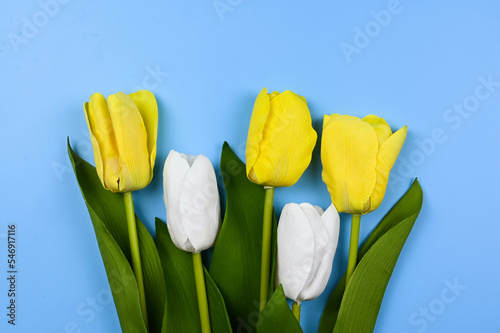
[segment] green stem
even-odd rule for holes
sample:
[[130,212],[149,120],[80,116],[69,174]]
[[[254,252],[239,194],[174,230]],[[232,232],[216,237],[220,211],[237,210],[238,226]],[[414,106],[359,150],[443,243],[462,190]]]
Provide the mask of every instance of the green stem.
[[207,297],[205,282],[203,264],[202,265],[201,253],[193,253],[193,263],[197,295],[199,310],[202,332],[203,333],[210,333],[211,331]]
[[352,214],[351,229],[350,241],[349,252],[348,263],[346,275],[346,286],[347,286],[357,263],[357,257],[359,238],[360,227],[360,223],[361,215],[356,214]]
[[269,187],[265,187],[265,196],[264,209],[263,222],[262,245],[261,270],[260,293],[260,310],[262,310],[266,304],[269,290],[270,278],[271,254],[271,246],[272,224],[273,202],[274,191],[274,187]]
[[142,271],[141,260],[137,232],[132,193],[127,191],[124,195],[124,201],[127,219],[128,231],[130,244],[130,248],[132,259],[132,264],[134,273],[137,281],[139,292],[140,303],[143,317],[145,325],[147,330],[149,330],[145,295]]
[[292,312],[295,317],[297,320],[300,325],[300,319],[301,303],[297,301],[294,301],[292,305]]

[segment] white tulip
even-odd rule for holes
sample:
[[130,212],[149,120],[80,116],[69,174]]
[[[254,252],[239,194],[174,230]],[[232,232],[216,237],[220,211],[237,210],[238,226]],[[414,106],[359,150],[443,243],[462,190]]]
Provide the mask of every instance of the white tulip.
[[194,253],[198,253],[212,246],[215,242],[220,225],[220,204],[216,178],[213,166],[210,160],[201,154],[197,156],[182,154],[171,150],[165,162],[163,174],[164,194],[164,199],[167,212],[167,225],[172,241],[179,249]]
[[298,204],[290,203],[283,208],[278,225],[277,244],[277,274],[276,281],[277,285],[282,284],[285,296],[299,303],[304,300],[310,300],[319,296],[325,288],[331,273],[333,261],[338,242],[340,217],[333,203],[324,213],[322,208],[306,203]]

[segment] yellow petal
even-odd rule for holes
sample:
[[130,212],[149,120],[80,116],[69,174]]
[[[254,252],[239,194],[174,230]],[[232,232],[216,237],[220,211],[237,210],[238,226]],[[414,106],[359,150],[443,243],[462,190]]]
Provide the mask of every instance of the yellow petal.
[[116,192],[125,192],[132,191],[144,188],[150,182],[150,164],[147,140],[147,132],[141,115],[137,107],[129,96],[121,92],[108,96],[108,106],[111,117],[116,140],[116,145],[118,150],[120,163],[119,168],[119,176],[115,181]]
[[373,128],[378,138],[379,146],[380,147],[385,140],[392,134],[391,128],[390,127],[384,119],[379,117],[375,115],[369,115],[365,117],[362,120],[369,123]]
[[377,160],[377,168],[376,166],[377,176],[376,185],[372,194],[371,207],[370,211],[377,209],[380,205],[384,197],[390,172],[403,146],[407,133],[407,126],[405,126],[398,130],[385,141],[379,149]]
[[259,155],[259,144],[262,138],[265,124],[270,110],[270,100],[266,88],[263,88],[257,97],[254,106],[251,118],[247,140],[246,149],[246,170],[248,178],[254,182],[258,183],[258,179],[256,179],[253,167]]
[[271,92],[273,93],[268,94],[270,102],[273,98],[274,98],[279,95],[279,92],[275,91]]
[[106,101],[103,95],[96,93],[89,98],[89,102],[84,104],[84,109],[87,122],[89,128],[90,136],[93,147],[96,169],[102,184],[107,189],[111,189],[107,180],[116,178],[118,171],[118,152],[112,122]]
[[375,170],[377,162],[378,139],[370,124],[356,117],[335,114],[330,116],[325,115],[324,119],[321,156],[323,167],[322,177],[328,188],[333,203],[339,212],[356,213],[365,213],[370,207],[370,197],[376,184],[376,174]]
[[263,130],[262,138],[259,143],[259,155],[251,167],[256,179],[259,184],[279,187],[294,185],[310,163],[314,147],[317,139],[317,135],[312,126],[311,116],[307,104],[300,96],[290,91],[286,91],[273,98],[270,102],[270,109]]
[[141,90],[136,92],[128,95],[137,107],[143,119],[147,134],[147,143],[150,160],[150,174],[151,180],[153,176],[153,170],[155,162],[157,147],[158,116],[158,109],[156,100],[153,93],[147,90]]

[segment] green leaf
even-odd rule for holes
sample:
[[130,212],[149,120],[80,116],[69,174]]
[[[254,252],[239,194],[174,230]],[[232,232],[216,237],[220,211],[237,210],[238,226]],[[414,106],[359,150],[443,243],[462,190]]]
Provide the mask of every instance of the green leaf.
[[[261,258],[262,246],[262,231],[264,199],[265,193],[263,187],[250,182],[246,175],[244,163],[236,156],[227,143],[223,144],[220,167],[224,182],[227,200],[225,217],[215,246],[209,271],[224,297],[231,322],[234,331],[238,331],[252,320],[251,316],[258,314],[259,310]],[[273,242],[272,252],[275,253],[276,236],[274,231]],[[274,217],[273,222],[273,230],[276,231],[276,221]],[[272,270],[271,275],[275,276]]]
[[[163,328],[163,332],[201,332],[201,327],[194,274],[192,254],[178,249],[171,240],[166,224],[158,218],[156,220],[156,242],[161,261],[163,268],[165,280],[169,290],[167,296],[166,316],[164,319],[165,324]],[[212,332],[217,333],[222,333],[231,332],[230,324],[222,295],[207,271],[205,269],[205,278]]]
[[[68,141],[68,153],[79,185],[90,215],[114,300],[121,327],[123,332],[146,332],[140,307],[137,283],[130,262],[130,249],[124,204],[122,195],[105,190],[102,186],[94,167],[79,157],[72,149]],[[166,292],[161,264],[153,239],[140,220],[136,217],[139,243],[141,254],[148,314],[150,333],[157,333],[161,332],[165,302]]]
[[212,332],[217,333],[223,333],[232,332],[231,326],[224,299],[219,289],[212,278],[206,268],[204,269],[205,275],[205,279],[207,291],[210,317]]
[[277,244],[277,223],[275,215],[273,209],[273,219],[271,241],[272,242],[271,253],[272,256],[271,261],[270,282],[269,290],[268,295],[268,301],[273,296],[275,289],[275,270],[276,266]]
[[166,301],[166,288],[160,258],[156,248],[154,240],[142,222],[136,217],[140,252],[141,254],[141,262],[143,269],[143,276],[147,308],[148,313],[149,331],[151,333],[160,333],[162,330],[162,326],[164,313],[164,309]]
[[194,276],[192,257],[191,253],[180,250],[175,246],[171,240],[166,224],[158,218],[156,220],[156,244],[162,265],[165,281],[165,285],[168,286],[166,326],[163,327],[163,332],[201,332],[201,326],[198,307],[195,281]]
[[[372,332],[376,321],[385,290],[399,255],[420,211],[423,198],[422,189],[416,179],[408,191],[384,217],[365,242],[358,253],[358,265],[352,277],[348,288],[344,296],[345,282],[345,274],[341,279],[330,296],[322,316],[318,333],[331,333],[335,326],[336,332]],[[363,331],[351,331],[346,326],[346,320],[351,320],[356,313],[356,321],[363,322]],[[367,293],[361,299],[359,294],[353,289],[357,288]],[[365,290],[369,285],[370,291]]]
[[142,316],[139,300],[139,294],[135,277],[130,265],[112,236],[98,216],[89,206],[88,208],[93,224],[102,257],[115,304],[117,313],[120,321],[120,325],[123,332],[146,332],[146,328]]
[[278,332],[297,333],[303,332],[299,324],[293,314],[286,300],[282,286],[280,285],[276,290],[260,314],[257,323],[257,333],[274,333]]
[[350,332],[355,333],[373,332],[376,322],[378,314],[386,288],[399,255],[418,215],[414,214],[389,230],[373,245],[360,262],[354,272],[348,285],[343,297],[334,331],[334,333],[346,333]]

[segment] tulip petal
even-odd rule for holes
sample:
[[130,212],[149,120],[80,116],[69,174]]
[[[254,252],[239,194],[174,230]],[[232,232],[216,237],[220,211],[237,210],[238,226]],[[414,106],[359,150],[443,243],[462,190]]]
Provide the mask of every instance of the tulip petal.
[[119,166],[119,157],[112,121],[106,100],[102,94],[96,93],[89,98],[89,102],[84,104],[85,115],[93,148],[97,172],[103,187],[109,190],[117,190],[116,184],[116,180],[118,176]]
[[371,206],[371,211],[377,209],[381,204],[384,197],[390,172],[401,150],[407,135],[407,126],[404,126],[388,138],[381,146],[377,155],[376,180],[376,184],[372,195]]
[[104,179],[104,174],[103,163],[98,142],[92,131],[92,126],[90,122],[88,112],[89,114],[89,103],[85,101],[84,106],[84,111],[86,120],[89,130],[90,137],[93,149],[96,171],[102,184],[105,189],[106,187]]
[[185,230],[183,226],[179,202],[179,193],[180,193],[183,181],[190,168],[188,163],[178,152],[171,150],[165,162],[163,173],[164,196],[163,197],[165,203],[167,216],[167,226],[171,237],[174,244],[180,249],[187,251],[193,250],[192,245],[188,242],[188,238]]
[[286,296],[293,300],[297,300],[306,280],[308,279],[313,264],[314,250],[314,234],[306,218],[302,209],[296,204],[287,204],[283,209],[280,218],[277,235],[277,245],[278,249],[277,254],[277,284],[282,284]]
[[327,284],[332,271],[332,266],[338,242],[340,225],[340,217],[333,204],[332,204],[321,217],[329,238],[323,254],[318,257],[320,261],[313,280],[309,286],[303,291],[304,299],[309,300],[318,297],[324,290]]
[[258,183],[273,186],[290,186],[296,183],[310,163],[314,147],[316,143],[317,135],[312,126],[311,116],[306,103],[300,96],[290,91],[286,91],[271,99],[270,104],[270,109],[260,142],[258,158],[255,163],[251,166]]
[[324,213],[324,211],[322,207],[315,205],[312,206],[316,209],[316,210],[321,217]]
[[129,96],[121,92],[108,96],[108,106],[112,122],[116,140],[116,145],[120,159],[119,173],[119,177],[116,181],[118,190],[125,189],[132,191],[140,189],[146,186],[150,180],[150,160],[148,155],[147,134],[142,117],[137,107]]
[[340,228],[340,217],[338,212],[335,206],[332,203],[327,209],[321,216],[328,233],[331,237],[334,245],[336,249],[338,241]]
[[182,220],[182,224],[188,238],[194,249],[196,253],[209,248],[214,244],[219,229],[220,221],[220,209],[219,196],[215,172],[211,162],[206,156],[198,155],[183,180],[179,194],[179,207],[181,211]]
[[157,146],[158,117],[158,109],[156,100],[153,93],[147,90],[141,90],[136,92],[128,95],[137,107],[143,119],[147,135],[147,143],[150,160],[150,182],[153,176],[153,170],[155,162]]
[[279,95],[279,92],[275,91],[271,92],[273,93],[268,94],[269,98],[270,101],[275,98],[275,97]]
[[379,117],[375,115],[369,115],[363,118],[362,119],[362,120],[369,123],[375,131],[376,134],[378,139],[379,144],[379,148],[382,144],[392,133],[391,129],[387,122],[382,118]]
[[248,178],[254,182],[258,182],[253,171],[253,167],[259,155],[259,144],[262,139],[264,129],[268,116],[270,108],[270,100],[266,88],[263,88],[257,97],[254,106],[251,118],[246,147],[246,170]]
[[330,116],[325,114],[324,118],[321,157],[323,166],[322,178],[327,185],[333,203],[339,212],[354,213],[363,213],[370,209],[370,198],[376,183],[376,172],[378,145],[378,138],[370,124],[352,116],[335,114]]
[[331,258],[330,254],[331,250],[329,244],[330,237],[322,219],[317,210],[311,205],[307,203],[302,203],[300,207],[306,217],[314,236],[314,246],[313,263],[310,270],[309,275],[302,288],[296,300],[308,300],[313,299],[320,295],[324,288],[317,288],[318,284],[320,286],[323,284],[316,281],[319,267],[325,257]]

